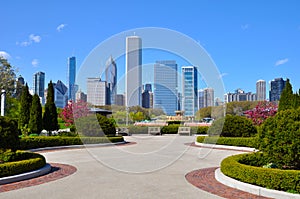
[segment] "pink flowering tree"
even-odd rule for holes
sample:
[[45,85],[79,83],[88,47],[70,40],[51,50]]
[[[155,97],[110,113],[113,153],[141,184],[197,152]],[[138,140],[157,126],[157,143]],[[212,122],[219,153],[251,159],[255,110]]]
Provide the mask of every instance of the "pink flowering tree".
[[61,117],[64,121],[66,124],[66,126],[69,126],[74,125],[74,120],[79,118],[87,116],[89,114],[89,110],[88,105],[86,102],[82,101],[75,102],[71,101],[69,101],[67,106],[65,106],[61,113]]
[[260,101],[254,109],[246,111],[244,113],[247,117],[251,119],[254,125],[260,125],[269,117],[274,116],[277,112],[278,108],[277,104],[271,102],[265,101]]

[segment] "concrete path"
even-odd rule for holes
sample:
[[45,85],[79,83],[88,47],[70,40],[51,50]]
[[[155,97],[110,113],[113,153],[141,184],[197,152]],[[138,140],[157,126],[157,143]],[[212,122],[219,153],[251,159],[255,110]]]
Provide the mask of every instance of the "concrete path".
[[137,142],[137,144],[124,146],[116,146],[66,150],[49,152],[43,153],[49,163],[60,163],[67,164],[77,167],[77,172],[70,176],[54,181],[35,186],[2,193],[0,193],[0,198],[7,199],[22,198],[27,199],[44,198],[53,198],[57,199],[66,198],[78,199],[87,198],[199,198],[203,199],[210,198],[221,198],[196,188],[187,182],[184,176],[189,172],[196,169],[219,166],[222,159],[230,155],[241,153],[242,152],[219,150],[214,150],[205,148],[191,147],[185,144],[193,142],[195,138],[191,136],[149,136],[142,135],[136,136],[125,137],[126,141]]

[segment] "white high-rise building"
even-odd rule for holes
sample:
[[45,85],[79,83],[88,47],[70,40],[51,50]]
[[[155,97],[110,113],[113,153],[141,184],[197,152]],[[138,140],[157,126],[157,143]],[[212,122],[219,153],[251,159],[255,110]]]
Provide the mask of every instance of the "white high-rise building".
[[257,99],[258,101],[262,101],[266,100],[266,81],[264,80],[258,80],[256,83],[256,91]]
[[87,78],[87,102],[90,103],[95,106],[102,106],[106,105],[107,84],[106,81],[101,81],[101,78]]
[[135,106],[139,105],[140,107],[142,104],[142,42],[140,37],[136,36],[131,36],[126,38],[126,66],[125,85],[125,89],[126,93],[125,102],[127,107]]

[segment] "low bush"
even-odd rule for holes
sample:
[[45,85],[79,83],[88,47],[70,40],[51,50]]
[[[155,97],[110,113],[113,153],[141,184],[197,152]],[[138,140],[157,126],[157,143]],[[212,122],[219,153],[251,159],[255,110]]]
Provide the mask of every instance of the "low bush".
[[162,128],[161,129],[161,134],[176,134],[178,133],[178,129],[180,125],[178,124],[171,124],[167,126],[165,126]]
[[197,129],[197,134],[207,134],[209,127],[210,126],[199,126]]
[[197,138],[197,142],[202,143],[212,144],[225,145],[234,146],[247,147],[251,147],[255,148],[257,144],[256,143],[256,138],[235,137],[214,137],[202,136],[198,136]]
[[20,142],[20,149],[24,150],[40,148],[58,146],[74,145],[91,144],[107,143],[112,142],[112,143],[124,141],[123,137],[64,137],[54,136],[48,137],[41,136],[37,137],[26,137],[21,139]]
[[0,149],[4,150],[11,149],[14,151],[18,148],[19,142],[19,137],[18,124],[16,120],[11,119],[7,117],[0,116]]
[[134,125],[128,127],[128,129],[129,133],[132,134],[148,134],[148,127],[146,126],[132,126]]
[[226,117],[225,118],[221,118],[215,121],[212,125],[208,130],[208,134],[212,136],[219,135],[222,137],[251,137],[256,135],[257,134],[257,130],[255,126],[253,125],[251,120],[247,118],[242,116],[238,116],[226,115]]
[[183,121],[167,121],[168,126],[169,125],[176,124],[180,125],[182,122]]
[[[264,187],[269,189],[273,189],[283,191],[289,191],[300,193],[300,170],[284,170],[268,168],[257,167],[243,164],[240,162],[248,162],[246,161],[254,162],[258,160],[256,160],[261,155],[253,154],[239,154],[241,155],[236,155],[228,157],[221,162],[221,171],[226,175],[237,180],[247,183]],[[265,163],[262,159],[261,164]]]
[[3,177],[15,175],[35,170],[41,168],[46,165],[46,161],[44,157],[42,155],[34,153],[21,151],[17,151],[15,152],[9,152],[5,154],[1,154],[1,158],[6,160],[6,162],[0,164],[0,177]]

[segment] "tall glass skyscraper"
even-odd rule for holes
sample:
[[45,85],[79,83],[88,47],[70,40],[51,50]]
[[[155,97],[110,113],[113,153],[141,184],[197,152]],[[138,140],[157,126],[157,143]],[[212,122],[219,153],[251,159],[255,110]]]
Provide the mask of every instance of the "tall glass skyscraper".
[[286,82],[286,81],[281,78],[277,78],[273,80],[272,80],[270,84],[269,99],[269,101],[279,101],[280,99],[281,94],[285,86]]
[[185,111],[185,116],[194,116],[197,110],[198,94],[198,88],[197,83],[198,85],[197,71],[196,67],[192,66],[183,66],[182,69],[182,78],[183,102],[183,111]]
[[115,62],[111,56],[107,61],[106,63],[105,76],[108,87],[107,99],[107,103],[108,105],[112,104],[116,104],[117,86],[117,67]]
[[45,100],[44,99],[45,81],[45,73],[43,72],[38,72],[33,75],[33,90],[34,94],[37,94],[41,99],[42,104],[44,104]]
[[136,36],[131,36],[126,38],[126,65],[125,84],[126,98],[125,96],[126,106],[128,107],[140,105],[141,107],[142,103],[141,97],[142,93],[142,42],[140,37]]
[[154,65],[154,108],[163,109],[166,114],[171,116],[175,115],[175,112],[178,108],[178,98],[177,100],[178,92],[178,79],[177,66],[176,61],[170,60],[164,60],[162,61],[157,61]]
[[257,99],[258,101],[262,101],[266,100],[266,81],[264,80],[258,80],[256,83],[256,91]]
[[73,56],[68,58],[68,73],[67,77],[68,85],[68,99],[74,101],[75,101],[77,89],[77,86],[75,85],[76,71],[76,58]]

